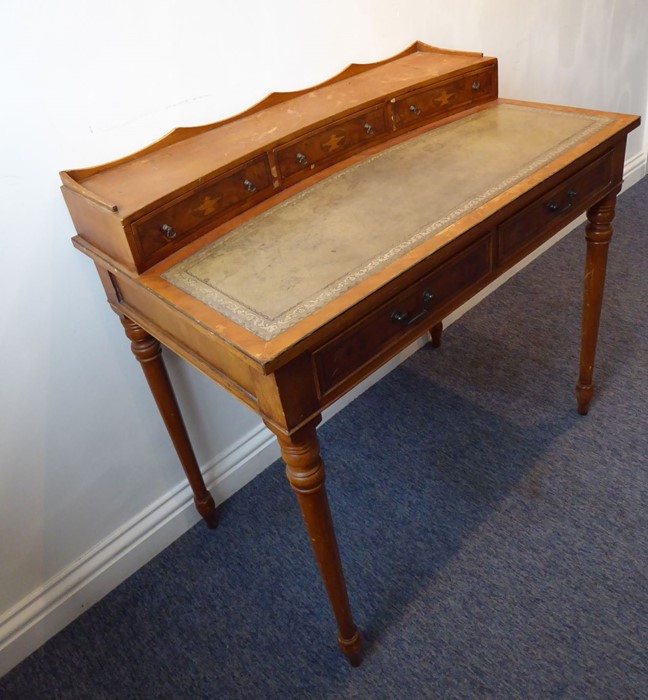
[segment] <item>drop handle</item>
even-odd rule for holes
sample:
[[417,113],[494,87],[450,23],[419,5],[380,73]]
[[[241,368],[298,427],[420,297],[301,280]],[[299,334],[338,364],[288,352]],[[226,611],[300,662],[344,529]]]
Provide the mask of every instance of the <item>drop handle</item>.
[[303,166],[308,165],[309,162],[307,157],[302,153],[301,152],[296,154],[295,158],[296,158],[297,163]]
[[565,205],[561,208],[557,201],[552,200],[546,204],[548,210],[554,213],[559,214],[565,213],[571,209],[577,196],[577,191],[572,189],[567,192]]
[[255,186],[253,182],[248,179],[245,179],[243,183],[244,186],[248,192],[253,193],[257,191],[257,187]]
[[430,311],[432,302],[434,298],[433,293],[429,290],[424,290],[421,297],[422,307],[420,311],[411,317],[409,313],[396,310],[392,312],[390,319],[392,323],[406,327],[413,325],[426,315]]
[[481,84],[479,80],[478,82],[477,80],[472,83],[472,89],[476,91],[480,89],[481,88]]
[[409,107],[409,111],[418,116],[421,112],[420,108],[419,108],[415,105],[410,105]]
[[373,127],[370,123],[365,123],[363,127],[367,135],[372,135],[376,132],[375,131]]

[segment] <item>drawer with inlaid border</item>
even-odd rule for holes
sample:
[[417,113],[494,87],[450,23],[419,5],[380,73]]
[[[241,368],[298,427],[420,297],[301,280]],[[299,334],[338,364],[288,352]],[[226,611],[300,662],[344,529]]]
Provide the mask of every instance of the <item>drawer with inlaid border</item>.
[[161,258],[180,245],[186,243],[190,237],[194,237],[225,218],[254,204],[267,196],[272,189],[272,181],[267,157],[262,155],[233,170],[214,179],[183,196],[134,221],[132,226],[134,238],[142,259],[148,262]]
[[309,174],[316,169],[333,163],[365,147],[387,133],[387,128],[383,104],[355,116],[324,127],[276,149],[275,154],[280,174],[283,180],[298,179]]
[[394,121],[396,128],[416,125],[432,118],[436,118],[488,99],[493,99],[496,94],[496,83],[494,67],[484,70],[464,75],[450,81],[414,91],[403,96],[392,100],[393,106]]
[[599,196],[611,185],[614,173],[614,152],[610,151],[599,158],[570,178],[537,199],[501,224],[498,228],[498,260],[502,264],[532,248],[542,239],[557,231],[573,219],[575,214],[594,204]]
[[314,359],[320,395],[324,397],[369,362],[380,357],[381,353],[389,354],[389,349],[406,339],[410,342],[439,319],[438,314],[449,312],[457,300],[462,300],[467,292],[486,282],[492,271],[492,235],[486,235],[464,250],[458,253],[371,313],[365,318],[315,351]]

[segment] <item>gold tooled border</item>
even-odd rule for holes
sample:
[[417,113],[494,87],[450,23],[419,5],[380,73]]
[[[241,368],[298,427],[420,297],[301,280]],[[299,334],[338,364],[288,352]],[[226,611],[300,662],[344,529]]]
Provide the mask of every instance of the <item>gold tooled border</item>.
[[[244,224],[172,268],[162,275],[165,280],[224,315],[264,340],[270,340],[334,299],[376,271],[487,201],[514,185],[570,148],[585,140],[611,122],[612,118],[557,110],[562,117],[569,116],[587,121],[591,124],[477,196],[460,204],[442,217],[427,225],[405,240],[367,261],[361,266],[329,284],[314,295],[275,317],[271,318],[231,297],[221,290],[192,275],[191,269],[208,257],[233,236],[244,235],[248,224]],[[324,186],[333,179],[345,177],[351,172],[365,167],[373,161],[396,149],[406,148],[409,142],[404,142],[376,154],[334,175],[254,218],[255,227],[262,223],[264,218],[283,208],[292,206],[315,189]],[[500,104],[493,109],[521,110],[551,113],[536,107],[518,105]],[[452,131],[479,117],[478,113],[442,127],[439,130]]]

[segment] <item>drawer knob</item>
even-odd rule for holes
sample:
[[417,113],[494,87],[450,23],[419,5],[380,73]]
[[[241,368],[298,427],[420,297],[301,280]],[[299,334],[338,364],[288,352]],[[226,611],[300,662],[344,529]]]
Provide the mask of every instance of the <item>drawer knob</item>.
[[169,240],[175,239],[177,235],[177,231],[173,227],[168,224],[161,225],[161,230],[164,236]]
[[547,203],[548,210],[554,213],[559,214],[565,213],[571,209],[577,196],[577,191],[572,189],[567,192],[566,201],[565,205],[561,208],[557,202],[553,200]]
[[421,111],[416,105],[410,105],[409,107],[409,111],[416,115],[420,115]]
[[247,191],[253,193],[257,191],[257,187],[255,186],[253,182],[248,179],[245,179],[243,183]]
[[481,83],[478,81],[474,81],[472,84],[472,89],[476,91],[477,89],[478,91],[481,87]]
[[299,152],[300,153],[297,153],[295,157],[297,162],[298,163],[303,166],[308,165],[308,159],[303,153]]
[[390,318],[392,323],[405,327],[413,325],[426,315],[429,312],[434,296],[430,290],[424,290],[421,297],[422,307],[418,313],[411,317],[407,312],[402,312],[397,310],[393,311]]
[[376,132],[375,131],[372,125],[368,123],[364,123],[364,129],[367,135],[372,135]]

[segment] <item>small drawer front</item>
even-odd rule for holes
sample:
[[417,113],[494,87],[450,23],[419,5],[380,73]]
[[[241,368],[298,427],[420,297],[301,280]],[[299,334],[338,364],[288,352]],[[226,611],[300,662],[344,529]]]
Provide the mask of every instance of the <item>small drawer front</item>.
[[272,182],[266,156],[260,156],[238,169],[215,179],[177,200],[134,222],[133,229],[136,241],[143,258],[161,258],[167,248],[169,252],[190,235],[216,223],[235,211],[247,208],[264,196],[264,192],[272,187]]
[[449,82],[420,90],[410,93],[394,100],[394,117],[397,128],[424,122],[431,118],[437,118],[473,103],[477,103],[493,97],[493,69],[488,69],[479,72],[466,75]]
[[498,245],[500,262],[504,262],[561,228],[583,211],[587,206],[591,206],[612,181],[613,169],[613,152],[609,152],[546,194],[540,197],[498,227]]
[[483,238],[445,262],[437,269],[412,285],[358,323],[332,340],[315,353],[314,357],[321,396],[324,396],[365,365],[404,338],[415,339],[430,323],[438,321],[437,312],[449,310],[454,300],[458,299],[471,288],[478,285],[488,277],[492,268],[491,235]]
[[387,132],[383,107],[380,106],[354,117],[323,128],[285,146],[276,149],[275,153],[280,172],[284,179],[308,173],[318,167],[330,164],[345,157],[355,150],[359,150]]

